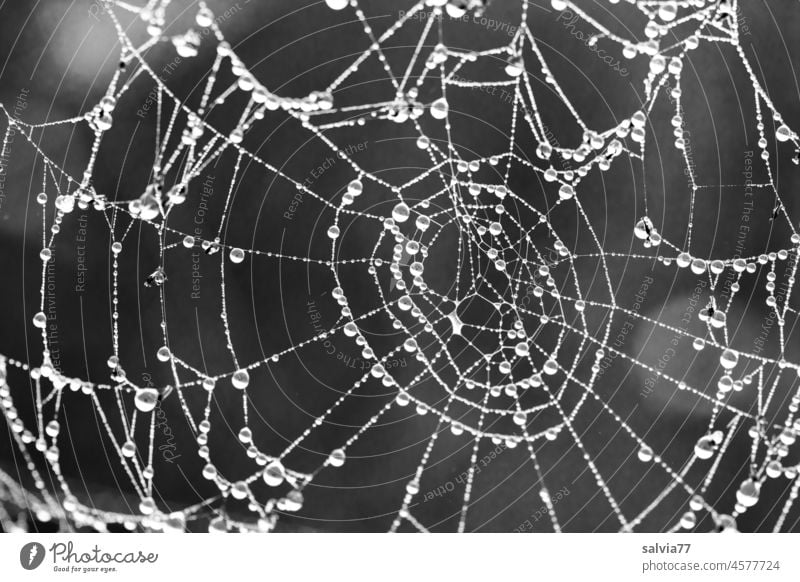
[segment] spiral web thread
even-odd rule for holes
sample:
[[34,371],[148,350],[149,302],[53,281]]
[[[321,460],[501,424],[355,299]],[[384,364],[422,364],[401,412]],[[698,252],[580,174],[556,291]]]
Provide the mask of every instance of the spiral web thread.
[[[322,471],[346,470],[348,450],[391,410],[410,405],[439,418],[397,509],[391,528],[429,529],[413,509],[421,497],[420,482],[443,430],[474,440],[457,528],[466,532],[479,448],[484,441],[527,449],[553,531],[561,531],[564,522],[546,486],[559,478],[549,473],[536,452],[550,440],[568,438],[579,449],[621,531],[633,531],[671,492],[683,492],[691,507],[668,527],[692,529],[705,511],[718,529],[735,529],[737,517],[759,502],[760,487],[769,479],[788,479],[790,492],[771,528],[777,531],[794,528],[788,518],[800,488],[797,466],[787,462],[800,424],[798,417],[800,362],[784,349],[797,311],[792,303],[800,238],[773,180],[769,148],[798,148],[798,134],[786,124],[758,81],[740,45],[736,23],[737,1],[636,2],[634,6],[648,18],[651,40],[640,44],[612,33],[573,3],[553,0],[553,10],[569,10],[594,29],[595,37],[650,61],[642,106],[617,126],[597,130],[586,126],[549,67],[528,24],[529,6],[523,1],[519,28],[507,44],[475,53],[445,47],[441,35],[449,17],[483,11],[482,2],[419,1],[378,37],[356,0],[327,2],[332,9],[350,10],[372,43],[332,84],[301,99],[276,96],[260,83],[230,48],[209,8],[200,2],[196,29],[172,38],[161,35],[169,0],[150,0],[145,7],[108,1],[107,13],[116,27],[126,65],[115,72],[102,102],[83,117],[39,125],[24,123],[2,108],[9,122],[3,146],[5,151],[12,128],[24,135],[43,164],[41,207],[54,207],[51,222],[43,211],[41,304],[33,323],[42,330],[43,360],[36,366],[3,356],[0,368],[19,367],[33,380],[37,415],[35,426],[26,426],[16,412],[12,389],[4,381],[1,404],[9,432],[36,485],[30,492],[11,475],[0,471],[0,519],[6,532],[16,528],[12,508],[29,508],[41,519],[56,519],[65,527],[87,524],[102,530],[114,522],[149,529],[181,529],[224,497],[246,501],[252,517],[241,520],[216,509],[208,527],[213,531],[271,531],[280,516],[302,508],[304,491]],[[742,258],[693,256],[691,216],[685,241],[670,241],[659,233],[646,215],[631,228],[644,247],[640,254],[605,252],[582,205],[582,178],[628,158],[644,164],[648,114],[659,99],[670,98],[675,110],[673,125],[691,185],[691,206],[702,188],[686,149],[681,103],[681,72],[686,54],[705,43],[726,43],[735,49],[753,84],[761,163],[770,180],[757,188],[774,195],[774,220],[787,222],[792,237],[772,253]],[[156,355],[172,372],[174,384],[166,389],[140,386],[125,375],[118,342],[129,322],[114,302],[110,384],[67,377],[50,361],[45,311],[45,274],[61,225],[72,219],[75,205],[101,212],[110,229],[114,300],[120,275],[117,261],[133,228],[143,222],[160,240],[161,265],[146,281],[160,293],[164,347]],[[273,268],[277,262],[300,262],[332,274],[341,316],[332,328],[253,363],[237,359],[235,324],[227,317],[225,274],[248,260]],[[357,344],[371,367],[323,414],[282,451],[262,451],[253,445],[247,417],[250,373],[337,335]],[[252,248],[233,248],[224,241],[224,228],[240,168],[251,163],[331,211],[329,257],[296,256]],[[694,393],[707,411],[707,430],[681,466],[670,466],[596,390],[602,379],[600,361],[609,354],[682,390]],[[228,372],[209,376],[170,350],[164,290],[169,274],[163,267],[165,256],[199,247],[219,259],[221,328],[228,340],[232,365]],[[58,449],[62,399],[90,398],[140,501],[139,514],[118,514],[79,502],[60,471]],[[126,114],[123,101],[132,82],[145,75],[158,87],[158,136],[152,173],[178,175],[173,187],[151,188],[133,200],[108,200],[90,186],[96,155],[115,119]],[[711,294],[733,272],[728,303],[711,304],[699,314],[705,326],[700,337],[617,304],[609,272],[612,261],[655,261],[665,268],[684,269],[707,279]],[[208,461],[202,476],[219,486],[219,495],[165,516],[153,500],[154,410],[158,398],[179,398],[190,426],[196,431],[199,455]],[[241,146],[263,117],[280,107],[352,167],[352,181],[338,194],[315,190]],[[588,402],[616,424],[637,449],[639,459],[671,480],[637,515],[624,515],[615,492],[573,423]],[[510,91],[509,148],[489,157],[465,158],[453,142],[429,139],[420,124],[427,115],[450,131],[449,94],[463,89],[495,86]],[[720,363],[719,390],[712,395],[614,347],[610,341],[613,321],[630,318],[692,340],[694,347]],[[330,135],[335,129],[391,122],[413,126],[431,166],[406,184],[393,184],[362,169]],[[355,394],[379,383],[394,393],[313,472],[301,472],[284,463],[291,452]],[[744,281],[765,272],[769,295],[760,315],[774,313],[780,331],[780,355],[771,358],[730,348],[725,314]],[[216,238],[203,239],[171,227],[169,217],[181,212],[187,187],[225,152],[235,152],[236,162]],[[247,479],[231,482],[214,467],[214,451],[207,446],[212,393],[240,389],[246,423],[239,437],[252,454],[253,470]],[[196,111],[180,101],[141,56],[153,45],[172,42],[183,57],[196,55],[199,43],[214,41],[219,49]],[[89,124],[96,139],[82,180],[68,175],[34,139],[35,131],[62,124]],[[752,444],[748,477],[739,484],[735,507],[714,507],[704,496],[734,435],[747,426]],[[526,69],[539,69],[583,133],[583,142],[573,148],[557,145],[544,125]],[[337,108],[336,91],[370,59],[378,59],[398,96],[392,101]],[[459,229],[458,265],[471,276],[457,278],[448,298],[426,285],[425,259],[446,227]],[[387,61],[381,47],[423,12],[430,12],[412,57],[401,75]],[[345,218],[383,225],[377,243],[361,258],[341,259],[338,246]],[[556,234],[548,219],[558,206],[574,209],[597,247],[597,253],[578,253]],[[382,306],[361,313],[354,311],[340,280],[340,268],[353,264],[366,271]],[[515,171],[536,174],[559,189],[553,208],[541,213],[507,183]],[[387,315],[405,340],[381,355],[360,331],[365,321]],[[577,282],[576,265],[588,259],[600,267],[608,301],[589,300]],[[209,109],[226,107],[232,94],[249,96],[244,110],[228,112],[238,123],[232,132],[221,132],[203,120]],[[480,297],[504,315],[498,328],[472,323],[457,307]],[[358,201],[375,188],[388,189],[396,200],[389,214],[355,210]],[[481,59],[505,60],[499,81],[469,81],[462,71]],[[120,10],[139,15],[151,38],[135,47],[116,18]],[[410,381],[398,382],[386,361],[410,353],[421,369]],[[514,142],[523,131],[533,136],[538,146],[533,161],[518,154]],[[756,409],[747,412],[731,404],[729,396],[743,389],[758,395]],[[531,239],[540,230],[555,238],[556,259],[544,256]],[[470,328],[496,336],[498,347],[485,353],[470,340]],[[207,390],[208,405],[200,416],[189,409],[184,393]],[[431,405],[420,391],[423,377],[439,385],[447,397]],[[466,366],[450,350],[455,337],[478,353]],[[693,30],[674,45],[659,47],[658,36],[678,27]],[[439,184],[421,201],[406,200],[407,192],[422,182]],[[259,500],[252,489],[261,479],[285,493]],[[149,427],[149,448],[138,451],[132,435],[139,423]],[[43,455],[61,491],[50,491],[36,461]],[[537,335],[544,325],[559,330],[554,347],[539,345]],[[780,381],[793,385],[790,405],[772,400]],[[458,402],[478,412],[477,420],[463,421],[450,412]],[[120,410],[107,412],[96,396],[108,390],[114,394]],[[525,225],[503,209],[511,204],[525,208],[532,221]],[[427,104],[417,100],[421,88],[441,88],[441,97]],[[480,273],[488,264],[506,281],[507,291]],[[591,311],[608,314],[598,332],[588,332]],[[229,66],[239,81],[222,87],[215,77]],[[693,466],[709,464],[699,484],[685,479]],[[487,184],[474,177],[487,164],[498,179]],[[115,433],[106,415],[119,414],[127,434]],[[590,370],[578,369],[579,356],[588,351],[595,361]],[[547,409],[558,421],[538,426],[533,420]],[[567,406],[561,400],[567,388],[579,391],[578,400]],[[536,390],[543,399],[528,407],[521,395]],[[558,288],[553,274],[559,271],[575,282]],[[530,286],[535,299],[524,304],[519,299]],[[577,338],[577,346],[564,347],[566,337]],[[380,256],[386,244],[394,246],[389,256]],[[438,372],[446,366],[454,382]],[[391,294],[381,283],[392,279]],[[122,406],[133,398],[136,408]]]

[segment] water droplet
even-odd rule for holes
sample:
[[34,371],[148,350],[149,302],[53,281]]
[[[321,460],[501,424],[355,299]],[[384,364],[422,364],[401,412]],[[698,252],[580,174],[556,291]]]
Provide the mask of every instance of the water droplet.
[[249,490],[247,484],[244,482],[240,481],[233,484],[231,488],[231,495],[236,499],[241,500],[245,499],[248,495]]
[[351,181],[348,185],[348,193],[355,197],[361,194],[363,190],[363,184],[360,180],[356,179]]
[[208,530],[209,533],[227,533],[228,529],[224,518],[220,517],[216,517],[209,521]]
[[142,500],[139,505],[139,508],[142,514],[149,515],[153,514],[156,509],[156,504],[152,497],[147,497]]
[[233,263],[238,264],[243,262],[245,257],[245,253],[242,249],[238,248],[233,248],[230,250],[229,257]]
[[149,185],[144,192],[138,199],[138,212],[133,212],[144,220],[151,221],[158,217],[160,213],[160,209],[158,200],[156,196],[156,187],[153,185]]
[[745,507],[753,507],[758,501],[760,493],[760,484],[751,479],[747,479],[741,483],[739,490],[737,492],[736,497],[738,502]]
[[233,387],[242,390],[246,388],[249,384],[250,379],[248,371],[244,369],[235,372],[232,377],[232,383]]
[[712,436],[710,435],[705,435],[699,439],[695,446],[695,453],[698,458],[704,460],[711,458],[714,454],[716,449],[716,445]]
[[392,211],[392,217],[397,223],[402,223],[408,220],[410,213],[409,207],[405,203],[401,202],[401,203],[396,204]]
[[430,108],[430,112],[432,116],[436,119],[441,120],[447,116],[449,107],[446,99],[443,97],[436,100],[431,104]]
[[649,446],[643,445],[639,450],[637,455],[640,461],[645,462],[649,462],[653,460],[653,450]]
[[344,450],[340,449],[336,449],[331,452],[329,459],[330,465],[334,467],[340,467],[344,464],[345,460],[345,454]]
[[696,525],[697,521],[696,516],[693,511],[686,511],[682,516],[680,520],[680,526],[684,529],[693,529]]
[[304,500],[302,492],[296,489],[294,489],[288,493],[284,499],[283,507],[284,511],[293,512],[299,511],[302,507]]
[[140,412],[147,413],[155,409],[158,401],[159,394],[157,390],[153,388],[142,388],[137,391],[135,397],[135,406]]
[[691,271],[695,274],[699,275],[706,272],[707,264],[704,259],[697,258],[691,261]]
[[60,426],[57,420],[51,420],[47,425],[45,429],[45,433],[49,436],[54,438],[57,437],[60,431]]
[[325,0],[326,5],[333,10],[341,10],[347,6],[350,0]]
[[276,487],[283,483],[285,476],[285,471],[283,465],[277,460],[268,464],[264,470],[263,477],[264,482],[269,486]]
[[646,240],[649,236],[650,231],[652,230],[653,226],[649,218],[644,217],[637,222],[634,228],[634,233],[636,237],[641,240]]
[[247,427],[244,427],[239,431],[238,436],[240,442],[245,443],[250,443],[252,440],[252,433],[251,429]]
[[739,531],[736,525],[736,520],[731,515],[722,514],[717,517],[717,524],[723,532],[735,532]]
[[780,477],[783,473],[783,467],[779,460],[771,460],[767,465],[765,471],[766,475],[771,478],[776,478]]
[[737,352],[733,350],[729,349],[725,349],[722,353],[720,357],[720,365],[724,368],[729,370],[735,368],[738,362],[739,356]]
[[185,184],[176,184],[168,191],[167,195],[168,199],[173,205],[179,205],[186,201],[186,196],[187,188]]
[[563,200],[571,199],[574,195],[574,189],[570,184],[565,184],[560,187],[559,192],[559,197]]
[[523,58],[519,55],[514,55],[509,58],[505,67],[505,73],[511,77],[517,77],[521,75],[525,67]]
[[165,533],[181,533],[185,532],[186,524],[186,520],[182,513],[176,512],[167,516],[163,523]]
[[244,137],[244,134],[241,128],[235,128],[229,136],[229,141],[234,144],[238,144],[242,142]]
[[159,287],[163,285],[166,281],[167,277],[163,269],[159,267],[148,276],[145,280],[144,285],[147,287]]
[[46,327],[47,321],[46,315],[42,312],[39,312],[34,315],[33,322],[34,326],[38,328],[43,329]]
[[113,123],[113,119],[109,112],[105,111],[100,115],[96,118],[95,124],[96,128],[100,131],[107,131],[112,127]]
[[123,445],[121,449],[122,454],[124,457],[131,458],[135,456],[136,452],[136,445],[131,441],[126,441]]
[[71,195],[60,195],[56,197],[55,204],[56,208],[60,211],[65,214],[71,213],[73,211],[75,203],[75,197]]
[[792,428],[786,427],[782,431],[779,437],[782,443],[788,446],[793,445],[796,439],[796,434]]
[[196,15],[195,19],[198,26],[205,28],[210,26],[213,22],[213,13],[207,7],[203,6]]
[[210,480],[216,478],[217,474],[217,470],[215,466],[209,463],[205,465],[202,471],[202,475],[205,479]]

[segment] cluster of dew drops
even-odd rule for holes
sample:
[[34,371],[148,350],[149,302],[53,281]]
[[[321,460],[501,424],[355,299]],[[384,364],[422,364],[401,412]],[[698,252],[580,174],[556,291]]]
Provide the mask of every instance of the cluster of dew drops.
[[[259,84],[224,41],[217,48],[219,55],[230,59],[239,89],[252,93],[252,101],[260,107],[253,116],[258,120],[268,111],[281,108],[302,112],[332,110],[334,97],[328,92],[314,92],[304,98],[280,98]],[[647,84],[648,93],[655,79],[665,71],[677,79],[683,67],[682,58],[661,55],[656,39],[663,29],[662,24],[676,19],[679,5],[706,5],[702,0],[685,3],[662,1],[644,30],[649,40],[637,46],[625,45],[622,52],[628,59],[640,53],[651,56]],[[628,138],[642,145],[645,141],[646,111],[638,111],[617,126],[614,138],[606,148],[606,135],[586,130],[581,145],[565,154],[580,163],[593,152],[605,149],[597,164],[603,170],[625,149],[620,139]],[[167,207],[181,205],[186,199],[190,175],[166,189],[158,168],[154,168],[155,181],[126,206],[130,215],[150,223],[165,215]],[[675,258],[658,257],[664,265],[674,264],[697,275],[719,276],[729,267],[739,274],[754,274],[762,266],[790,258],[787,249],[752,259],[708,260],[681,250]],[[59,194],[54,202],[57,214],[50,231],[57,235],[62,219],[77,207],[104,211],[109,201],[90,186],[88,175],[74,193]],[[764,474],[770,478],[797,478],[797,467],[784,467],[779,459],[786,457],[800,430],[800,419],[793,420],[770,444]],[[389,113],[389,118],[399,123],[418,118],[426,109],[435,120],[447,119],[449,106],[444,96],[425,106],[417,101],[417,90],[411,89]],[[91,392],[92,384],[64,376],[50,363],[46,337],[47,317],[41,310],[33,317],[34,326],[42,331],[45,344],[43,365],[30,370],[30,376],[48,378],[58,390],[68,385],[73,391]],[[718,360],[724,372],[718,383],[717,400],[754,382],[752,374],[733,380],[741,354],[723,346]],[[265,467],[261,476],[268,485],[277,486],[292,477],[277,459],[270,460],[252,445],[252,432],[246,427],[239,432],[239,441],[249,445],[257,462]],[[98,136],[112,128],[116,101],[112,89],[84,118]],[[740,513],[758,502],[762,480],[750,476],[738,487],[736,512]],[[725,434],[717,429],[699,438],[694,450],[697,459],[708,460],[720,451]],[[649,217],[640,217],[632,232],[649,249],[665,242]],[[138,411],[151,414],[166,393],[150,387],[136,387],[134,403]],[[236,499],[247,499],[250,494],[246,482],[225,483],[210,462],[202,469],[204,478],[215,481]],[[468,10],[481,10],[483,1],[426,0],[426,5],[445,9],[449,15],[458,19]],[[171,38],[178,54],[186,59],[197,55],[202,36],[196,30]],[[208,129],[197,115],[191,114],[181,137],[184,145],[194,145]],[[576,196],[577,180],[589,170],[583,166],[575,172],[564,173],[558,196],[564,202]],[[713,303],[698,314],[710,328],[719,329],[726,325],[725,312]],[[797,151],[798,137],[773,109],[773,118],[779,123],[774,136],[779,143],[792,142]],[[385,225],[392,229],[411,218],[411,210],[405,202],[396,203]],[[511,47],[505,71],[509,77],[518,77],[526,70],[523,56]],[[302,493],[295,488],[278,501],[278,509],[297,512],[302,506]],[[164,14],[157,11],[142,15],[152,36],[158,36],[163,32]],[[672,119],[676,149],[685,150],[684,121],[679,110]],[[699,496],[691,499],[690,510],[681,518],[681,527],[695,527],[695,513],[705,505]],[[342,198],[342,205],[350,205],[365,189],[361,179],[352,180]],[[245,390],[251,381],[247,368],[233,372],[230,383],[238,390]],[[436,45],[427,65],[434,68],[449,59],[446,46]],[[758,127],[761,137],[758,143],[764,163],[769,161],[768,143],[764,135],[765,125],[759,112]],[[195,17],[200,29],[211,27],[215,16],[203,5]],[[163,286],[168,276],[160,266],[145,279],[146,286]],[[114,381],[125,382],[125,374],[116,355],[107,359]],[[774,267],[767,277],[767,306],[776,310]],[[207,436],[211,425],[206,419],[199,424],[201,453],[208,457]],[[49,450],[43,437],[35,443],[51,462],[57,462],[58,452],[55,443]],[[227,254],[231,262],[238,265],[246,260],[247,250],[230,247]],[[145,516],[159,515],[152,496],[141,501],[140,510]],[[200,241],[202,249],[210,255],[220,251],[224,245],[217,239]],[[344,449],[335,449],[326,463],[337,468],[346,462]],[[234,144],[242,144],[246,129],[238,125],[225,139]],[[537,147],[536,156],[547,161],[555,149],[546,142]],[[61,429],[56,419],[45,426],[45,434],[55,440]],[[352,4],[351,0],[324,0],[332,10],[341,10]],[[122,445],[122,454],[128,458],[136,454],[135,444],[129,440]],[[644,444],[637,455],[646,463],[656,455]],[[228,522],[218,517],[210,522],[211,530],[225,530]],[[156,356],[164,363],[172,357],[168,347],[160,347]],[[342,233],[335,223],[327,229],[327,236],[335,241]],[[426,216],[417,216],[416,227],[424,231],[431,223]],[[420,252],[419,243],[410,240],[405,249],[413,256]],[[554,182],[560,178],[552,167],[544,172],[545,181]],[[415,261],[410,268],[416,279],[421,279],[422,263]],[[683,43],[688,51],[700,45],[698,37],[691,37]],[[50,247],[41,249],[40,258],[45,264],[53,258]],[[552,0],[552,8],[561,12],[570,6],[562,0]],[[428,149],[432,142],[424,135],[416,141],[419,149]],[[800,406],[800,396],[794,395],[789,406],[792,416]],[[185,248],[193,248],[198,242],[189,234],[181,241]],[[472,163],[458,162],[458,171],[478,171]],[[202,381],[203,388],[212,392],[216,382],[208,377]],[[762,426],[753,426],[749,432],[754,439],[763,434]],[[800,234],[790,236],[795,254],[800,246]],[[347,336],[357,336],[357,327],[353,323],[344,329]],[[692,345],[698,350],[706,348],[706,341],[696,337]],[[111,249],[115,256],[122,252],[121,242],[114,242]],[[43,207],[49,199],[43,191],[36,199]],[[180,526],[180,517],[173,513],[165,523],[177,520],[176,527]],[[676,100],[681,96],[678,85],[670,91]],[[272,523],[266,518],[258,526],[268,530]],[[74,498],[68,495],[65,508],[75,505]],[[555,370],[556,362],[548,362],[544,371]],[[489,227],[495,236],[500,225],[496,222]],[[152,478],[152,467],[146,467],[145,478]],[[739,290],[738,282],[730,286],[733,294]],[[528,348],[523,341],[517,350]],[[379,369],[373,375],[382,376]],[[517,424],[525,422],[515,417]]]

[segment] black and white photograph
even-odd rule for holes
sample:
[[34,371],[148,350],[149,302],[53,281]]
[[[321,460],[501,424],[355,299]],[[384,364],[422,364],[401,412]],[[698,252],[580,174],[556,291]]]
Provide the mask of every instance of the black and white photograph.
[[252,576],[266,566],[273,575],[344,580],[566,576],[621,580],[797,580],[800,478],[800,5],[797,0],[0,0],[0,533],[0,563],[0,580]]

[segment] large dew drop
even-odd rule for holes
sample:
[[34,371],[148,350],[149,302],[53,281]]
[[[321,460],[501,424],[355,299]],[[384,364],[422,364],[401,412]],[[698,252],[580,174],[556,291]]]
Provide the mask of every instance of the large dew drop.
[[333,10],[341,10],[345,8],[348,4],[350,0],[325,0],[326,5]]
[[725,349],[722,353],[720,357],[720,365],[724,368],[728,370],[735,368],[738,363],[739,355],[736,351],[729,349]]
[[448,101],[444,98],[439,98],[431,104],[430,108],[430,112],[432,116],[436,119],[441,120],[447,117],[448,111]]
[[46,315],[42,312],[38,312],[33,319],[33,323],[35,327],[42,329],[46,327],[47,323],[47,319]]
[[712,457],[716,448],[714,440],[711,435],[705,435],[699,439],[695,447],[695,454],[699,459],[706,460]]
[[235,372],[232,377],[232,384],[236,389],[242,390],[246,388],[249,384],[250,379],[248,371],[243,369]]
[[790,128],[784,124],[779,126],[776,132],[776,137],[778,141],[783,142],[788,141],[792,136],[792,132]]
[[524,62],[521,56],[513,55],[507,62],[505,69],[506,74],[512,77],[519,77],[524,70]]
[[753,507],[758,501],[760,493],[760,484],[748,478],[747,480],[743,481],[736,495],[738,503],[746,507]]
[[285,476],[285,471],[283,465],[278,461],[273,461],[264,469],[263,478],[264,482],[269,486],[276,487],[283,483]]
[[153,388],[143,388],[138,390],[137,391],[135,397],[135,406],[140,412],[147,413],[155,409],[158,401],[159,394],[157,390]]
[[392,211],[392,217],[396,222],[401,223],[406,222],[410,216],[410,212],[409,208],[404,202],[396,204]]
[[229,257],[232,262],[236,264],[242,263],[245,257],[245,254],[243,250],[239,248],[233,248],[230,252]]
[[341,449],[336,449],[330,453],[329,461],[330,465],[334,467],[340,467],[344,464],[345,460],[345,452]]
[[652,229],[652,224],[648,218],[644,217],[637,222],[634,228],[634,234],[638,239],[643,240],[647,239]]
[[151,185],[146,190],[139,199],[139,216],[143,219],[149,221],[153,220],[159,216],[160,212],[159,203],[155,195],[155,187]]

